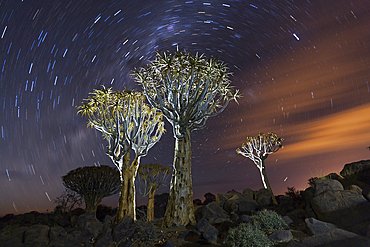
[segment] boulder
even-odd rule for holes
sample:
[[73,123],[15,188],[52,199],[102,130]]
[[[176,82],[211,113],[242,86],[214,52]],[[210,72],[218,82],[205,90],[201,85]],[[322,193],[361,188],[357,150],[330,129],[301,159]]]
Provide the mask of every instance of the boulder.
[[367,199],[369,202],[370,200],[370,189],[368,188],[366,188],[362,190],[362,194],[366,200]]
[[314,196],[316,196],[326,191],[331,190],[331,191],[342,190],[344,189],[342,185],[338,180],[330,179],[318,179],[314,182],[315,184],[315,189]]
[[117,246],[116,242],[113,241],[113,239],[111,231],[106,231],[103,235],[103,236],[98,239],[95,243],[94,246],[97,247],[113,247]]
[[117,242],[123,242],[121,243],[129,242],[129,238],[132,236],[136,229],[135,225],[133,218],[132,218],[128,216],[124,216],[120,221],[113,231],[113,240]]
[[351,163],[345,165],[340,173],[340,175],[346,179],[351,180],[357,180],[365,183],[369,185],[370,183],[370,160],[364,160],[360,161]]
[[276,244],[281,243],[286,243],[292,240],[293,238],[293,236],[290,230],[278,230],[268,236],[269,240]]
[[96,218],[95,213],[96,212],[89,212],[83,214],[78,217],[77,222],[78,228],[79,226],[82,230],[82,233],[88,237],[89,238],[94,238],[94,239],[102,232],[103,224]]
[[281,195],[277,197],[277,199],[279,202],[278,209],[277,207],[277,212],[282,215],[285,215],[286,213],[295,209],[294,206],[294,202],[293,198],[287,196],[283,196]]
[[306,211],[302,209],[296,209],[292,211],[287,213],[287,216],[291,218],[291,221],[292,219],[295,225],[299,225],[303,223],[305,218],[306,218],[307,214],[306,216]]
[[214,200],[213,202],[206,204],[208,205],[203,205],[199,207],[195,210],[195,217],[197,221],[203,218],[207,219],[209,221],[213,224],[219,222],[227,220],[229,220],[229,217],[226,211],[219,206]]
[[338,247],[347,247],[351,246],[362,247],[366,247],[370,246],[370,240],[367,238],[356,234],[351,232],[349,232],[339,228],[335,228],[330,230],[323,233],[312,236],[301,241],[302,246],[312,246],[329,247],[333,246]]
[[49,235],[50,242],[51,241],[53,241],[61,237],[65,237],[67,234],[67,233],[64,228],[60,227],[61,226],[58,226],[50,228]]
[[308,228],[308,231],[307,231],[310,235],[314,235],[323,233],[335,228],[337,228],[335,225],[327,222],[320,221],[314,218],[308,218],[304,220]]
[[49,243],[48,247],[55,247],[74,246],[90,246],[90,239],[86,240],[83,235],[82,232],[77,229],[76,229],[71,232],[70,231],[67,235],[63,235],[58,238],[54,240]]
[[219,235],[219,233],[217,229],[213,226],[211,224],[208,220],[204,219],[202,219],[197,222],[196,227],[197,230],[202,233],[202,237],[208,242],[213,244],[217,243],[217,239]]
[[358,194],[359,193],[350,190],[335,191],[329,190],[314,197],[311,202],[314,211],[316,215],[321,216],[329,212],[342,210],[343,209],[348,209],[356,206],[363,203],[369,203],[363,196]]
[[203,205],[207,205],[209,203],[216,201],[216,196],[209,192],[204,195],[205,199],[203,202]]
[[223,207],[225,202],[230,198],[233,196],[225,194],[220,194],[218,193],[216,197],[216,202],[220,205],[218,206]]
[[362,191],[363,191],[359,186],[355,185],[350,185],[349,190],[355,191],[356,192],[361,195],[362,195]]
[[49,242],[49,227],[45,225],[33,225],[28,228],[28,229],[24,231],[23,240],[24,238],[24,246],[46,246]]
[[270,205],[272,201],[272,196],[273,196],[270,192],[270,191],[264,188],[261,188],[261,189],[257,191],[256,196],[256,202],[262,207],[264,207]]
[[259,206],[256,201],[251,199],[248,197],[244,195],[239,193],[236,193],[224,203],[224,207],[225,211],[229,213],[234,212],[238,212],[241,214],[250,214],[255,211],[259,208]]
[[283,216],[282,218],[289,227],[293,222],[293,220],[288,216]]
[[345,230],[352,231],[356,233],[361,234],[367,230],[363,228],[366,227],[366,223],[370,221],[370,214],[368,213],[370,210],[370,202],[366,200],[363,196],[355,191],[351,190],[347,190],[337,191],[328,190],[314,197],[311,202],[312,207],[318,219],[323,221],[332,223]]
[[255,197],[255,191],[251,190],[253,189],[247,188],[243,190],[242,194],[245,195],[251,199],[253,199],[254,201]]

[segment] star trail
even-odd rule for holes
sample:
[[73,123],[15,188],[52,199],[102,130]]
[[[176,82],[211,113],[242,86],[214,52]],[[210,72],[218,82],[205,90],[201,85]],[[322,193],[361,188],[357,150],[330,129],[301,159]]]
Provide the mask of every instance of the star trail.
[[[76,114],[76,106],[93,90],[103,85],[118,90],[140,88],[130,76],[133,69],[143,66],[158,52],[182,50],[216,57],[225,62],[233,73],[232,83],[243,95],[238,104],[231,102],[222,114],[208,120],[207,128],[192,133],[192,173],[194,197],[202,199],[205,192],[224,193],[232,189],[241,191],[245,188],[258,189],[263,186],[258,171],[253,163],[235,152],[248,135],[256,135],[260,132],[274,132],[284,139],[284,148],[266,159],[267,174],[275,194],[283,194],[287,186],[305,189],[309,178],[340,171],[346,163],[370,158],[370,132],[370,2],[361,0],[252,0],[172,1],[124,0],[76,0],[72,1],[52,0],[0,0],[0,216],[10,213],[17,214],[35,210],[41,212],[54,209],[53,200],[63,192],[61,176],[80,166],[113,165],[105,151],[106,143],[99,132],[86,127],[86,119]],[[167,132],[142,160],[142,164],[156,163],[171,167],[174,144],[171,126],[166,122]],[[103,200],[104,204],[117,207],[117,195]],[[147,203],[138,195],[138,204]]]

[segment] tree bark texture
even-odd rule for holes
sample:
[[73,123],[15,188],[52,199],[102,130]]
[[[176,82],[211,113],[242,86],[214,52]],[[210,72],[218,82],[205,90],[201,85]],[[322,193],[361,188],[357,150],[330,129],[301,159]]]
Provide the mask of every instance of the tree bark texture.
[[147,219],[149,222],[154,221],[154,198],[156,191],[154,190],[149,193],[148,201],[147,212]]
[[176,138],[175,143],[175,149],[173,167],[173,173],[171,181],[168,203],[166,209],[163,221],[163,225],[166,227],[170,227],[174,225],[179,226],[185,226],[190,223],[195,223],[194,209],[193,200],[193,193],[191,175],[191,149],[190,132],[188,131],[184,134],[184,138],[180,139]]
[[121,176],[121,185],[118,206],[117,213],[115,223],[118,223],[123,217],[123,216],[127,215],[131,217],[136,221],[136,213],[135,206],[136,208],[135,187],[135,181],[136,175],[138,168],[139,160],[136,158],[130,167],[129,162],[129,153],[124,156],[124,164],[120,172]]
[[88,212],[92,212],[96,213],[97,207],[100,203],[102,201],[102,197],[88,195],[84,195],[84,199],[86,207],[85,211]]
[[272,196],[273,203],[276,205],[278,204],[271,187],[268,179],[264,163],[264,161],[262,161],[262,170],[261,174],[262,178],[265,182],[265,188],[269,190]]

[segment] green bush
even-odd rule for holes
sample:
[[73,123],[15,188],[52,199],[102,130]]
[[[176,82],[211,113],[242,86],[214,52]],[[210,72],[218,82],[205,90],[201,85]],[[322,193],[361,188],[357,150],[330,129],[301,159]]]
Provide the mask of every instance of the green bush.
[[281,230],[288,229],[289,227],[279,214],[274,211],[270,210],[263,210],[256,213],[256,214],[252,216],[251,222],[254,226],[262,231],[267,234],[274,232],[279,229]]
[[273,246],[271,241],[270,241],[265,233],[254,226],[248,223],[241,223],[235,228],[230,229],[223,243],[225,247],[268,247]]

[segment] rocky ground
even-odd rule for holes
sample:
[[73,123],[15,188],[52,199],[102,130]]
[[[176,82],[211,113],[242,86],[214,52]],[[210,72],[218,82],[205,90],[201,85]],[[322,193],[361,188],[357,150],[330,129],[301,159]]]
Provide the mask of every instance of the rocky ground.
[[289,196],[277,196],[278,205],[272,205],[272,195],[265,189],[254,191],[248,188],[241,192],[232,190],[225,194],[217,194],[217,196],[208,193],[203,203],[198,199],[194,201],[195,208],[196,224],[183,227],[161,228],[161,222],[167,198],[163,194],[157,197],[156,206],[156,221],[151,224],[139,219],[135,223],[131,217],[124,217],[118,225],[114,225],[114,212],[110,210],[98,210],[97,214],[85,213],[81,208],[67,214],[54,213],[44,214],[33,212],[21,215],[8,215],[0,219],[0,246],[118,246],[122,247],[135,246],[224,246],[223,242],[229,230],[244,222],[248,223],[256,212],[264,209],[273,210],[280,214],[285,222],[289,225],[289,229],[269,232],[267,237],[279,247],[323,246],[370,246],[370,185],[367,174],[370,170],[370,161],[362,161],[346,165],[340,174],[330,174],[323,178],[311,181],[312,186],[301,192],[290,191]]

